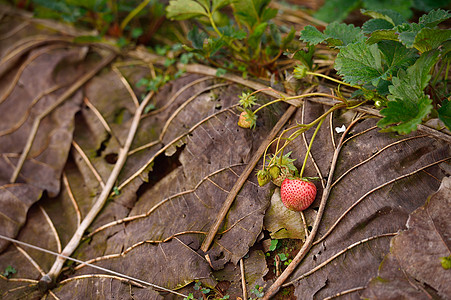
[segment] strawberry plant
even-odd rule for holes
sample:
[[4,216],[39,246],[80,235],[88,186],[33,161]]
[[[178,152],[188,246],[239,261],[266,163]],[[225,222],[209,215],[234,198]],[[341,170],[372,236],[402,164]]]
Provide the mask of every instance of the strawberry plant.
[[[451,60],[451,30],[439,28],[438,25],[451,17],[450,12],[439,9],[430,12],[420,18],[418,23],[409,23],[398,13],[388,10],[362,10],[364,14],[373,18],[360,27],[350,25],[334,23],[329,24],[323,32],[310,25],[301,32],[301,40],[313,45],[324,43],[339,51],[335,63],[335,70],[342,76],[344,84],[350,85],[359,89],[355,94],[372,101],[381,109],[380,113],[384,116],[377,125],[386,131],[394,131],[404,135],[417,129],[417,125],[430,118],[437,116],[449,130],[451,126],[451,104],[449,100],[449,80],[448,76]],[[302,75],[313,73],[306,71]],[[301,69],[308,67],[302,65]]]
[[[171,0],[166,10],[168,18],[175,20],[183,20],[195,18],[199,20],[198,24],[200,29],[195,25],[188,35],[191,45],[184,47],[189,51],[196,53],[218,68],[219,73],[225,70],[239,70],[244,76],[249,73],[258,77],[269,77],[276,69],[277,61],[294,37],[294,29],[286,30],[286,35],[282,38],[282,29],[270,22],[277,14],[277,10],[268,7],[270,0],[247,0],[243,1],[217,0],[210,1],[202,0]],[[226,7],[232,10],[233,18],[229,18],[223,11]]]

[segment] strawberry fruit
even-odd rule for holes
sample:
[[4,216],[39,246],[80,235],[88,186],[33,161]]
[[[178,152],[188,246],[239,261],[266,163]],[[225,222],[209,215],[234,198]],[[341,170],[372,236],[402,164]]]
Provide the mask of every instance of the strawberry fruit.
[[304,210],[310,206],[315,199],[317,191],[316,186],[311,182],[305,179],[298,178],[292,179],[288,178],[283,181],[281,188],[281,199],[283,203],[288,209],[296,211],[300,211]]

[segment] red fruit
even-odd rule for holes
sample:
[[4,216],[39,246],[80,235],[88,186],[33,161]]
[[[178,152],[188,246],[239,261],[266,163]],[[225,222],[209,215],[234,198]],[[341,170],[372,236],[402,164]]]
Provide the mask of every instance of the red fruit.
[[306,180],[298,179],[292,179],[287,178],[283,182],[281,186],[281,199],[283,203],[288,209],[296,211],[300,211],[304,210],[310,206],[315,199],[317,191],[316,186],[311,182]]

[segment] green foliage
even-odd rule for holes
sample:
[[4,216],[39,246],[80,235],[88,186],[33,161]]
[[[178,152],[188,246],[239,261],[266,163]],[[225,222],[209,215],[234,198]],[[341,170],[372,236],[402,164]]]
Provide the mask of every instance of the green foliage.
[[7,278],[11,278],[10,277],[17,272],[15,268],[9,265],[5,268],[5,269],[2,275]]
[[[35,16],[39,18],[49,18],[75,24],[90,29],[96,29],[99,35],[97,39],[107,34],[114,37],[118,38],[117,46],[122,47],[137,41],[141,38],[146,42],[155,30],[155,27],[159,26],[164,15],[163,5],[160,1],[156,0],[145,1],[141,0],[121,0],[117,1],[97,0],[64,0],[60,1],[38,0],[27,1],[26,5],[32,8]],[[129,25],[133,18],[133,27]],[[78,42],[82,42],[79,38]],[[86,40],[83,42],[90,42]]]
[[451,256],[447,256],[449,257],[441,257],[440,260],[442,267],[446,270],[451,269]]
[[258,298],[260,298],[264,296],[263,287],[261,287],[258,285],[255,286],[255,287],[250,290],[250,293],[255,295]]
[[[311,44],[326,43],[331,47],[340,49],[334,67],[345,82],[362,89],[361,93],[366,99],[375,101],[384,118],[377,124],[386,131],[395,131],[402,134],[410,133],[425,119],[434,111],[449,129],[451,110],[449,100],[442,101],[447,94],[448,87],[447,76],[443,69],[449,70],[451,46],[451,30],[438,28],[438,24],[450,18],[451,13],[440,9],[431,11],[420,18],[418,23],[407,23],[399,13],[384,9],[380,10],[363,10],[363,14],[373,17],[360,28],[342,24],[332,23],[327,26],[323,33],[311,26],[306,26],[301,33],[301,39]],[[433,88],[435,92],[428,94],[424,93],[427,87]]]
[[439,8],[443,8],[449,5],[449,0],[399,0],[395,1],[389,0],[326,0],[324,4],[314,15],[317,19],[327,22],[342,21],[353,11],[358,8],[362,8],[370,10],[381,10],[388,7],[399,15],[404,19],[408,19],[413,16],[411,8],[415,8],[417,10],[427,12]]
[[[245,0],[241,1],[221,0],[208,1],[204,0],[171,0],[166,9],[167,17],[173,20],[197,19],[198,26],[194,26],[187,36],[192,45],[183,47],[188,51],[199,54],[206,60],[218,68],[225,70],[240,71],[245,76],[249,73],[255,76],[266,77],[274,71],[274,63],[293,39],[295,34],[294,29],[283,33],[280,28],[271,23],[271,19],[277,15],[277,10],[268,7],[270,0]],[[220,11],[226,6],[230,6],[234,15],[233,20]]]
[[278,243],[279,241],[276,239],[272,240],[271,239],[271,243],[269,249],[271,251],[275,251],[277,249]]

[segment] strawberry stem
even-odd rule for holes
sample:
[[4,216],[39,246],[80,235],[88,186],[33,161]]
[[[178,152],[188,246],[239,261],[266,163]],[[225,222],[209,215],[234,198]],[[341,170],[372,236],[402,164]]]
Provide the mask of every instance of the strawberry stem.
[[322,124],[325,119],[325,117],[323,117],[319,122],[319,123],[314,132],[311,139],[306,153],[305,156],[301,170],[299,176],[300,177],[302,178],[303,173],[306,165],[307,159],[308,157],[313,144],[313,142]]

